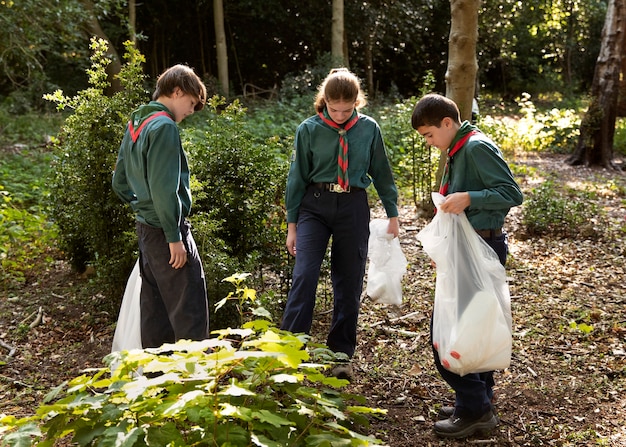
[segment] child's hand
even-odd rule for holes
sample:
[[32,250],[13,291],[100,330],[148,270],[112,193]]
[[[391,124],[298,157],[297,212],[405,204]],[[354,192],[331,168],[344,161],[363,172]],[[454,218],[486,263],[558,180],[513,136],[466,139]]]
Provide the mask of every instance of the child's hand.
[[460,214],[471,204],[471,200],[468,192],[455,192],[445,197],[445,201],[440,205],[439,209],[445,213]]
[[181,241],[169,243],[170,255],[170,259],[169,263],[173,268],[178,269],[182,268],[187,262],[187,253],[183,242]]

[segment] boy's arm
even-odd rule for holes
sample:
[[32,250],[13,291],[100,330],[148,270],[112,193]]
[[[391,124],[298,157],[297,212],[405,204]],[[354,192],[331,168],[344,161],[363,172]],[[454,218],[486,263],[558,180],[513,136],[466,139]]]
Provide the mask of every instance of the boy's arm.
[[[123,157],[123,152],[124,142],[123,140],[117,159],[112,178],[112,189],[120,199],[127,203],[130,203],[137,198],[131,189],[128,183],[125,168]],[[126,140],[125,136],[124,140]]]
[[471,152],[471,163],[473,163],[472,169],[474,169],[480,180],[481,188],[467,188],[468,198],[472,208],[488,210],[508,209],[521,204],[523,200],[523,195],[519,186],[513,176],[508,165],[497,150],[484,143],[472,147]]

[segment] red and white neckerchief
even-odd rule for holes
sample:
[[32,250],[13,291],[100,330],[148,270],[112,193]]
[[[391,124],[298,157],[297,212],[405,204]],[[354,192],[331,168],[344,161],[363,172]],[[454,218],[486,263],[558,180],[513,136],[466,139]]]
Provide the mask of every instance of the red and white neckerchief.
[[153,114],[147,117],[135,131],[132,121],[129,121],[128,126],[129,133],[134,144],[136,142],[141,132],[148,122],[160,116],[166,116],[171,118],[170,114],[164,111],[160,111]]
[[441,185],[438,192],[444,196],[448,194],[447,193],[449,186],[449,164],[451,159],[462,147],[469,138],[479,132],[476,130],[471,130],[467,134],[457,141],[452,149],[448,150],[446,163],[444,168],[444,172],[442,176]]
[[345,191],[347,191],[349,186],[348,169],[348,143],[346,135],[347,131],[351,128],[358,122],[359,116],[355,110],[350,120],[343,126],[336,123],[322,112],[317,113],[323,122],[338,131],[339,139],[338,164],[337,184]]

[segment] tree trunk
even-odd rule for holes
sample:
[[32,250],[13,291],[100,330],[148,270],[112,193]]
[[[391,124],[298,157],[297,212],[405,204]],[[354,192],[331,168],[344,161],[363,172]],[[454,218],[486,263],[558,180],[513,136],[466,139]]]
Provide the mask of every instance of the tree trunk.
[[129,15],[128,22],[129,40],[135,45],[137,44],[136,33],[136,4],[135,0],[128,0],[128,7]]
[[228,61],[224,21],[223,0],[214,0],[213,4],[214,8],[214,21],[215,31],[218,74],[218,79],[223,95],[228,96],[229,89]]
[[[622,56],[621,65],[621,76],[619,89],[617,110],[616,112],[618,117],[626,117],[626,56]],[[623,35],[622,52],[626,51],[626,32],[624,32]]]
[[446,96],[454,101],[459,106],[462,121],[471,119],[472,103],[475,93],[476,75],[478,67],[476,55],[476,44],[478,36],[478,13],[480,6],[480,0],[451,0],[451,25],[449,39],[449,50],[447,71],[445,76],[446,84]]
[[108,54],[111,60],[110,64],[106,67],[106,71],[110,85],[110,87],[106,92],[108,95],[121,91],[121,83],[117,76],[121,70],[121,60],[114,46],[108,37],[102,29],[96,15],[93,2],[90,0],[82,0],[82,4],[89,13],[89,18],[86,24],[88,32],[92,35],[102,39],[106,41],[108,45]]
[[596,64],[591,92],[591,103],[581,122],[579,139],[574,154],[566,160],[571,165],[599,166],[606,168],[613,167],[613,143],[615,128],[620,72],[622,66],[624,37],[626,23],[626,0],[609,0],[604,26],[602,32],[602,41],[599,55]]
[[[476,53],[476,45],[478,37],[478,13],[480,6],[480,0],[451,0],[451,24],[449,38],[449,50],[447,71],[445,75],[446,85],[446,96],[454,101],[459,108],[462,120],[470,120],[472,113],[472,104],[476,87],[476,75],[478,68]],[[436,185],[439,185],[445,163],[446,157],[441,155],[436,178]]]
[[332,63],[340,63],[344,66],[346,66],[347,59],[344,53],[344,0],[332,0],[332,30],[331,55],[334,62]]

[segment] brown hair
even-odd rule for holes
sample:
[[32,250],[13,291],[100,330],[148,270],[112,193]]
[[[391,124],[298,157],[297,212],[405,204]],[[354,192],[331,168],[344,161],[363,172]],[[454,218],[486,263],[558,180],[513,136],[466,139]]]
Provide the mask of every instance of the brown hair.
[[440,127],[444,118],[449,117],[455,122],[461,124],[460,113],[458,107],[454,101],[444,96],[434,93],[430,93],[421,98],[417,103],[414,108],[411,119],[411,124],[414,129],[424,126],[433,126]]
[[322,112],[326,105],[326,101],[344,101],[349,102],[354,101],[357,110],[365,106],[367,102],[365,95],[362,91],[358,77],[346,68],[336,68],[331,70],[325,79],[319,87],[315,99],[314,104],[316,112]]
[[170,97],[178,87],[185,94],[197,97],[198,101],[194,109],[196,112],[202,110],[205,104],[207,94],[205,85],[193,69],[185,65],[179,64],[171,67],[166,70],[158,77],[156,87],[152,97],[155,100],[162,96]]

